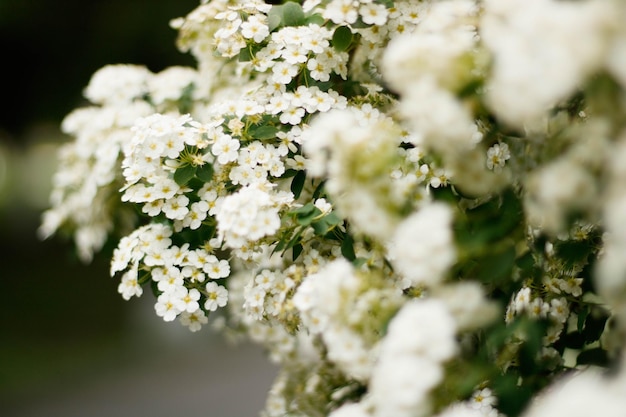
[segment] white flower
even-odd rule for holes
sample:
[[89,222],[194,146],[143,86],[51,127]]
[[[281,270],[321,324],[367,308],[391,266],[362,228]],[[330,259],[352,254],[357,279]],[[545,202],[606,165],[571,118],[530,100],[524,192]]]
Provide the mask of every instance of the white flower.
[[597,183],[591,174],[580,164],[571,158],[564,157],[555,160],[530,173],[526,178],[525,184],[527,189],[524,200],[524,204],[529,224],[535,227],[540,227],[548,233],[553,234],[561,232],[566,224],[566,216],[571,211],[583,211],[594,204],[597,194]]
[[157,287],[160,291],[167,292],[174,292],[178,290],[182,290],[186,293],[186,289],[184,286],[184,278],[177,267],[169,266],[164,266],[166,267],[152,269],[152,279],[157,282]]
[[281,123],[296,125],[301,122],[302,118],[305,114],[305,110],[300,107],[291,106],[283,111],[280,118]]
[[506,122],[523,128],[524,124],[535,126],[544,116],[549,108],[575,91],[585,78],[602,65],[609,46],[610,28],[617,24],[621,14],[617,11],[615,2],[601,0],[580,2],[566,2],[551,0],[511,0],[504,2],[497,0],[485,1],[485,9],[480,26],[482,39],[494,56],[493,74],[489,81],[487,96],[491,109]]
[[276,280],[276,273],[267,269],[263,269],[255,278],[255,284],[262,288],[263,290],[268,291],[272,288]]
[[206,295],[206,299],[204,307],[207,311],[215,311],[219,307],[223,307],[227,304],[228,300],[228,291],[224,287],[219,285],[216,283],[211,281],[205,285]]
[[139,239],[137,237],[135,231],[131,235],[123,237],[118,244],[117,248],[113,251],[113,257],[111,262],[110,275],[113,275],[117,272],[124,270],[137,252],[136,249],[139,243]]
[[551,417],[555,416],[584,417],[591,415],[600,415],[604,417],[622,417],[626,406],[626,399],[623,388],[623,378],[610,379],[602,375],[600,371],[593,368],[581,372],[575,373],[569,377],[556,382],[535,398],[528,409],[521,415],[525,417]]
[[278,202],[274,203],[272,195],[263,189],[262,185],[257,182],[242,188],[238,192],[225,197],[216,216],[218,223],[219,236],[223,237],[226,244],[232,248],[240,248],[248,241],[254,241],[274,233],[280,228],[280,218],[278,214]]
[[254,285],[251,283],[245,287],[244,294],[244,300],[243,307],[248,314],[257,319],[261,319],[262,315],[264,312],[264,305],[267,294],[267,291],[263,287]]
[[500,312],[500,310],[496,303],[489,301],[486,297],[483,288],[478,282],[466,281],[442,286],[433,290],[433,294],[439,299],[444,302],[456,321],[459,329],[467,330],[480,328],[496,319]]
[[579,297],[582,293],[581,285],[584,279],[580,278],[568,277],[559,281],[559,288],[563,291],[576,297]]
[[182,312],[179,316],[180,323],[185,326],[189,328],[190,331],[195,332],[199,331],[203,325],[208,323],[208,319],[202,310],[198,309],[191,313],[186,311]]
[[564,323],[569,316],[569,308],[567,300],[564,298],[560,298],[551,300],[550,305],[549,316],[553,319],[559,323]]
[[490,147],[487,152],[487,168],[494,171],[499,172],[506,162],[511,156],[507,143],[497,143]]
[[[433,80],[439,87],[453,91],[464,85],[471,77],[472,69],[467,58],[475,47],[476,41],[476,32],[474,27],[470,25],[468,21],[473,13],[471,8],[460,13],[439,13],[442,20],[451,20],[443,27],[429,28],[425,25],[419,25],[416,31],[403,34],[392,39],[388,47],[384,49],[383,64],[384,76],[398,92],[404,93],[411,84],[422,82],[426,78]],[[455,1],[433,3],[433,9],[442,10]],[[430,22],[430,26],[438,24],[433,19],[427,20],[423,23]],[[431,13],[428,18],[435,17]]]
[[266,111],[272,114],[277,114],[282,112],[289,107],[289,100],[286,98],[289,97],[281,93],[277,93],[270,98],[269,102],[266,106]]
[[489,388],[484,388],[480,390],[475,392],[474,392],[470,400],[469,399],[471,408],[483,411],[488,411],[492,410],[497,401],[497,398]]
[[525,311],[529,309],[531,304],[531,289],[528,287],[523,287],[516,295],[513,302],[514,310],[515,312],[520,313]]
[[212,261],[204,264],[203,267],[204,272],[210,277],[208,278],[216,279],[225,278],[230,275],[230,266],[227,260],[218,260],[217,258],[213,257]]
[[125,300],[129,300],[132,296],[140,297],[143,293],[143,289],[139,284],[137,279],[138,271],[138,267],[136,263],[133,267],[123,274],[121,281],[118,287],[118,291],[122,296]]
[[293,78],[298,74],[299,70],[299,66],[283,61],[281,61],[274,65],[272,69],[272,80],[278,83],[283,84],[289,84]]
[[123,102],[129,102],[136,98],[140,97],[147,92],[147,85],[148,81],[152,75],[146,67],[134,65],[108,65],[95,72],[84,92],[85,97],[94,103],[101,104],[119,104]]
[[417,145],[422,146],[428,150],[433,150],[449,158],[457,156],[473,149],[480,140],[480,136],[476,134],[477,128],[468,109],[450,92],[441,87],[429,76],[404,85],[402,90],[403,96],[399,106],[400,112],[414,129],[414,133],[420,139]]
[[456,260],[456,251],[453,240],[452,229],[453,212],[448,206],[442,203],[434,203],[425,206],[399,224],[389,245],[389,254],[392,262],[398,273],[408,279],[412,285],[417,286],[423,285],[430,286],[437,285],[444,277],[446,272]]
[[360,381],[367,381],[372,371],[374,359],[366,345],[359,334],[344,327],[331,324],[322,333],[323,339],[328,350],[327,354],[329,359],[342,369],[347,375]]
[[350,0],[332,0],[326,7],[323,12],[323,17],[332,21],[337,24],[341,24],[346,23],[350,24],[355,23],[358,17],[358,10],[354,5],[360,3]]
[[207,217],[207,213],[209,209],[209,205],[206,201],[192,202],[191,209],[183,220],[183,225],[193,230],[198,229],[201,225],[203,220]]
[[607,68],[621,84],[624,89],[626,86],[626,31],[623,26],[621,28],[612,41],[612,42],[607,59]]
[[173,66],[167,68],[151,77],[148,81],[148,87],[151,100],[156,104],[161,104],[170,101],[178,100],[182,95],[185,88],[197,81],[198,74],[196,70],[188,67]]
[[307,61],[308,51],[303,48],[301,44],[288,44],[281,52],[281,56],[286,62],[290,64],[295,65],[301,64]]
[[240,146],[240,142],[238,140],[234,139],[227,135],[221,135],[218,139],[212,146],[211,151],[217,158],[218,162],[223,165],[233,161],[237,160],[238,156],[238,150]]
[[180,220],[184,219],[189,212],[187,205],[189,202],[189,198],[184,195],[180,195],[166,200],[161,209],[166,216],[167,217],[174,220]]
[[387,20],[388,12],[385,6],[381,4],[373,3],[366,3],[361,5],[359,9],[359,13],[361,16],[364,23],[374,25],[380,26],[384,24]]
[[183,311],[185,311],[185,304],[182,300],[178,291],[175,290],[162,293],[158,298],[154,308],[158,316],[162,317],[164,321],[172,321]]
[[455,336],[457,326],[453,317],[445,305],[437,300],[426,300],[416,299],[406,303],[396,315],[389,324],[388,333],[383,343],[382,349],[383,355],[415,355],[436,362],[442,362],[452,357],[457,351]]
[[311,77],[316,80],[324,82],[328,81],[330,78],[330,73],[332,72],[332,68],[323,60],[319,60],[315,58],[310,58],[307,62],[307,68],[310,72]]
[[197,289],[193,288],[188,290],[181,294],[181,298],[185,306],[183,311],[185,311],[188,313],[193,313],[199,309],[199,305],[198,301],[200,298],[200,293]]
[[548,313],[550,309],[550,304],[543,301],[543,299],[539,297],[533,299],[528,307],[528,311],[531,317],[536,317],[543,318],[547,317]]
[[246,22],[241,24],[241,33],[244,37],[248,39],[253,39],[257,43],[261,43],[269,34],[269,29],[266,22],[267,18],[263,15],[256,14],[249,17]]
[[418,299],[407,302],[390,322],[387,334],[381,343],[379,360],[373,370],[370,386],[371,397],[375,407],[374,417],[427,415],[431,407],[428,396],[431,389],[441,382],[443,375],[442,363],[452,357],[457,351],[455,322],[443,303],[436,300],[422,300]]
[[157,216],[161,213],[164,202],[164,200],[158,199],[159,200],[154,200],[146,203],[142,208],[142,212],[147,214],[149,216],[153,217]]
[[[244,100],[238,100],[236,104],[235,113],[239,119],[246,115],[251,115],[262,114],[264,111],[264,106],[260,104],[255,100],[244,99]],[[246,125],[238,119],[231,119],[228,124],[228,128],[233,129],[233,135],[240,135],[242,128]]]
[[428,392],[435,386],[440,383],[443,377],[443,371],[439,365],[431,361],[412,356],[401,355],[403,356],[381,358],[374,370],[370,383],[371,399],[375,406],[374,417],[408,417],[428,415],[431,408]]
[[225,18],[226,22],[216,31],[214,36],[218,39],[227,39],[233,36],[237,31],[241,25],[242,21],[235,12],[231,12],[227,14],[217,14],[215,19],[221,19]]
[[327,417],[370,417],[370,414],[366,410],[365,406],[360,403],[348,403],[343,405],[337,409],[333,410]]
[[323,214],[327,214],[331,212],[332,210],[332,205],[325,200],[327,199],[321,198],[315,200],[314,204]]
[[337,314],[340,308],[342,299],[342,294],[349,294],[355,291],[359,284],[358,280],[354,274],[354,270],[351,264],[343,258],[339,258],[329,263],[317,272],[306,277],[296,292],[293,299],[294,305],[304,313],[312,309],[316,309],[320,311],[325,315],[331,317]]

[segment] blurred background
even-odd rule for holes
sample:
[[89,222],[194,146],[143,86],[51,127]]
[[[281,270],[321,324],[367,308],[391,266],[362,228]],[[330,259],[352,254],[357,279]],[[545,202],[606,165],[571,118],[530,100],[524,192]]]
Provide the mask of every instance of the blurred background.
[[74,108],[85,104],[81,94],[93,72],[106,64],[131,63],[144,65],[156,72],[172,65],[194,65],[193,59],[175,48],[176,32],[167,25],[171,19],[185,15],[198,4],[198,0],[143,1],[139,0],[0,0],[1,99],[0,124],[0,417],[37,416],[191,416],[234,417],[257,416],[276,372],[258,347],[249,345],[229,346],[223,338],[207,329],[193,334],[176,323],[163,323],[154,313],[151,293],[126,303],[117,293],[117,280],[108,277],[108,258],[97,258],[90,266],[79,263],[70,244],[57,238],[42,242],[36,236],[41,212],[47,207],[51,176],[56,166],[56,146],[69,139],[58,131],[62,118]]

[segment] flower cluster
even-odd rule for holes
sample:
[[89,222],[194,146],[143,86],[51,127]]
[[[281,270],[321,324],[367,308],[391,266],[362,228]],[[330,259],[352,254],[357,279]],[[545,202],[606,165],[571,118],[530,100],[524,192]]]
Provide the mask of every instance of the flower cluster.
[[[210,322],[230,335],[243,335],[263,345],[280,368],[262,416],[324,416],[341,417],[434,416],[443,417],[589,415],[596,400],[604,404],[603,415],[621,415],[625,407],[623,362],[626,343],[626,169],[626,3],[620,0],[309,0],[270,4],[257,0],[209,0],[171,25],[179,31],[178,47],[198,59],[197,69],[173,67],[155,75],[138,66],[110,65],[95,73],[84,95],[93,105],[69,114],[62,128],[76,139],[62,148],[51,201],[40,231],[45,237],[62,230],[73,234],[81,257],[87,261],[110,239],[118,242],[112,256],[111,275],[120,277],[119,291],[124,299],[142,296],[146,287],[154,293],[156,315],[197,331]],[[611,378],[584,369],[591,366],[613,369]],[[211,314],[220,308],[225,313],[213,321]]]

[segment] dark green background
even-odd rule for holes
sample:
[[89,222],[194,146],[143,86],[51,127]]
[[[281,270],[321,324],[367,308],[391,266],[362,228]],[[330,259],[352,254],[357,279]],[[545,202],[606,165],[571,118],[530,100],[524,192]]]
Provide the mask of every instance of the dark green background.
[[[2,109],[0,113],[0,416],[163,415],[188,415],[237,416],[244,412],[212,407],[213,412],[197,405],[208,401],[211,390],[201,384],[210,382],[211,370],[230,386],[236,386],[237,363],[256,371],[263,385],[253,393],[254,378],[247,377],[250,384],[247,401],[233,401],[234,407],[246,405],[253,410],[259,409],[268,386],[268,372],[272,372],[257,350],[248,350],[244,358],[219,360],[221,368],[204,359],[209,355],[229,349],[208,331],[192,334],[175,323],[165,324],[153,313],[153,296],[147,292],[140,300],[124,301],[117,292],[118,279],[108,277],[108,257],[99,257],[88,267],[77,260],[70,243],[56,237],[42,243],[35,234],[46,202],[29,196],[40,191],[35,187],[57,158],[50,145],[70,140],[58,131],[62,118],[75,107],[86,104],[81,94],[94,71],[107,64],[124,63],[142,64],[156,72],[172,65],[194,65],[195,61],[175,48],[176,31],[169,27],[169,20],[185,15],[199,4],[198,0],[0,0],[0,72]],[[175,373],[181,381],[167,377]]]
[[58,121],[73,108],[81,103],[81,92],[93,72],[104,65],[116,63],[132,63],[145,65],[155,72],[173,64],[194,65],[191,56],[180,53],[175,46],[176,32],[168,26],[172,18],[183,16],[197,6],[199,0],[88,0],[0,0],[0,49],[2,56],[2,100],[4,104],[0,113],[0,124],[15,142],[34,124],[43,121]]

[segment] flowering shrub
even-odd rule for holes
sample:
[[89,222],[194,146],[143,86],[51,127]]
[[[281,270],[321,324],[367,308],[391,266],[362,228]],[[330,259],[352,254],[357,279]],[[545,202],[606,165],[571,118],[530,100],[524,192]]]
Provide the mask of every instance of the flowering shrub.
[[171,24],[179,31],[178,47],[197,58],[197,68],[172,67],[155,74],[140,66],[110,65],[95,73],[84,93],[93,106],[74,111],[63,122],[63,130],[75,138],[61,149],[50,207],[40,230],[45,237],[62,230],[72,235],[85,262],[108,242],[114,243],[110,274],[120,278],[119,292],[126,300],[153,291],[156,315],[196,331],[211,321],[226,332],[244,335],[263,345],[281,370],[268,398],[264,416],[398,417],[403,416],[555,416],[621,416],[626,406],[626,373],[620,368],[626,332],[626,31],[626,3],[619,0],[310,0],[271,5],[257,0],[210,0]]

